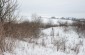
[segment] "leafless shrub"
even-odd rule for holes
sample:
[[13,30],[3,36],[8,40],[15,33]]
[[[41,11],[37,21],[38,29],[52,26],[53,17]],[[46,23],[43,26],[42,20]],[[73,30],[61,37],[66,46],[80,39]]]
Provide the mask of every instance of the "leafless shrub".
[[[9,24],[6,24],[4,25],[5,35],[8,36],[8,37],[11,36],[11,37],[20,38],[22,39],[27,37],[31,37],[35,35],[38,35],[39,33],[38,32],[39,31],[39,28],[36,26],[37,24],[35,25],[31,23],[31,24],[21,23],[21,24],[10,24],[10,25]],[[37,34],[38,33],[38,34]]]
[[4,30],[3,25],[0,21],[0,49],[3,53],[4,49],[4,43],[3,45],[4,41]]
[[15,14],[15,11],[17,7],[17,0],[13,1],[15,0],[0,0],[0,22],[5,22],[6,21],[10,22],[16,18],[14,18]]
[[68,24],[69,23],[65,22],[58,21],[60,27],[61,26],[68,26]]
[[36,19],[36,20],[31,22],[27,21],[25,21],[21,23],[16,23],[10,22],[12,23],[7,22],[3,25],[5,32],[5,36],[7,37],[11,36],[10,37],[21,39],[30,37],[28,38],[38,38],[39,37],[40,29],[43,25],[41,22],[41,19]]
[[68,26],[64,26],[64,32],[68,32],[70,30]]
[[59,39],[61,40],[55,40],[54,42],[54,46],[57,46],[57,51],[62,50],[60,51],[65,51],[66,49],[66,45],[65,47],[66,40],[63,38]]
[[54,26],[51,20],[49,20],[47,24],[43,24],[45,25],[44,29],[45,28],[53,27]]
[[80,44],[77,44],[73,47],[75,48],[70,48],[70,50],[75,52],[77,55],[79,52],[79,50],[81,46]]
[[75,28],[75,30],[79,35],[80,37],[80,34],[84,35],[85,37],[84,33],[85,35],[85,22],[80,22],[76,21],[78,22],[73,22],[72,26],[76,27]]

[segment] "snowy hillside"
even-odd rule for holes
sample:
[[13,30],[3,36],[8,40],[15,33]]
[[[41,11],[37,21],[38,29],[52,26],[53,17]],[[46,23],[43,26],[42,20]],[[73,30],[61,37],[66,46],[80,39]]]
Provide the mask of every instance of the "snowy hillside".
[[0,55],[85,55],[85,0],[23,0],[0,0]]
[[[52,27],[50,28],[41,30],[41,33],[39,38],[37,39],[31,39],[31,41],[28,37],[28,39],[24,39],[27,41],[23,41],[15,39],[15,42],[11,44],[14,45],[11,47],[13,47],[12,51],[7,51],[2,54],[7,55],[85,55],[85,38],[79,38],[78,32],[77,34],[73,27]],[[7,43],[13,42],[13,40],[9,38],[6,39]]]
[[73,21],[71,20],[67,20],[57,19],[53,19],[49,18],[51,19],[42,18],[41,21],[42,19],[42,23],[49,23],[50,21],[53,25],[57,25],[55,24],[59,25],[59,22],[63,23],[67,22],[68,24],[72,24]]

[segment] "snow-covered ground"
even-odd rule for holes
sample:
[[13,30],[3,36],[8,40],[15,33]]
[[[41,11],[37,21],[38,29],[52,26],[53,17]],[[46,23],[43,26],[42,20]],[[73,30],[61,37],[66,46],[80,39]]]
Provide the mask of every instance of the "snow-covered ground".
[[[14,43],[11,44],[13,45],[12,48],[14,48],[10,51],[7,51],[2,54],[7,55],[85,55],[85,38],[79,38],[78,32],[77,34],[74,29],[72,28],[74,27],[52,27],[50,28],[49,28],[41,30],[40,37],[37,39],[33,39],[29,41],[29,39],[26,40],[28,41],[24,41],[15,39]],[[13,40],[9,38],[6,39],[7,43],[9,42],[13,42]]]

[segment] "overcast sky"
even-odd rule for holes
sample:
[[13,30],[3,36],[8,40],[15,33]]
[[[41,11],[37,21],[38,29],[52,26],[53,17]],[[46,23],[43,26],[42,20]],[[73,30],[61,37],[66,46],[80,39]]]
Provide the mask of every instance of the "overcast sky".
[[85,0],[17,0],[19,1],[20,9],[21,13],[20,11],[21,15],[26,16],[30,16],[34,13],[35,13],[41,16],[48,16],[52,17],[50,16],[63,17],[78,17],[78,18],[82,17],[80,18],[85,17]]

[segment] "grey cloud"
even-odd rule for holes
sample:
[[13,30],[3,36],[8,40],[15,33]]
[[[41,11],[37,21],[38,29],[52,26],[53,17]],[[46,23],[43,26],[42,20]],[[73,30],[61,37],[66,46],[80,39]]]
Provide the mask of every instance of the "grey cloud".
[[65,16],[70,17],[68,16],[77,17],[85,17],[85,0],[19,0],[19,1],[21,4],[21,8],[22,14],[28,14],[28,16],[31,14],[37,12],[35,13],[42,14],[42,16],[47,16],[45,15],[50,16]]

